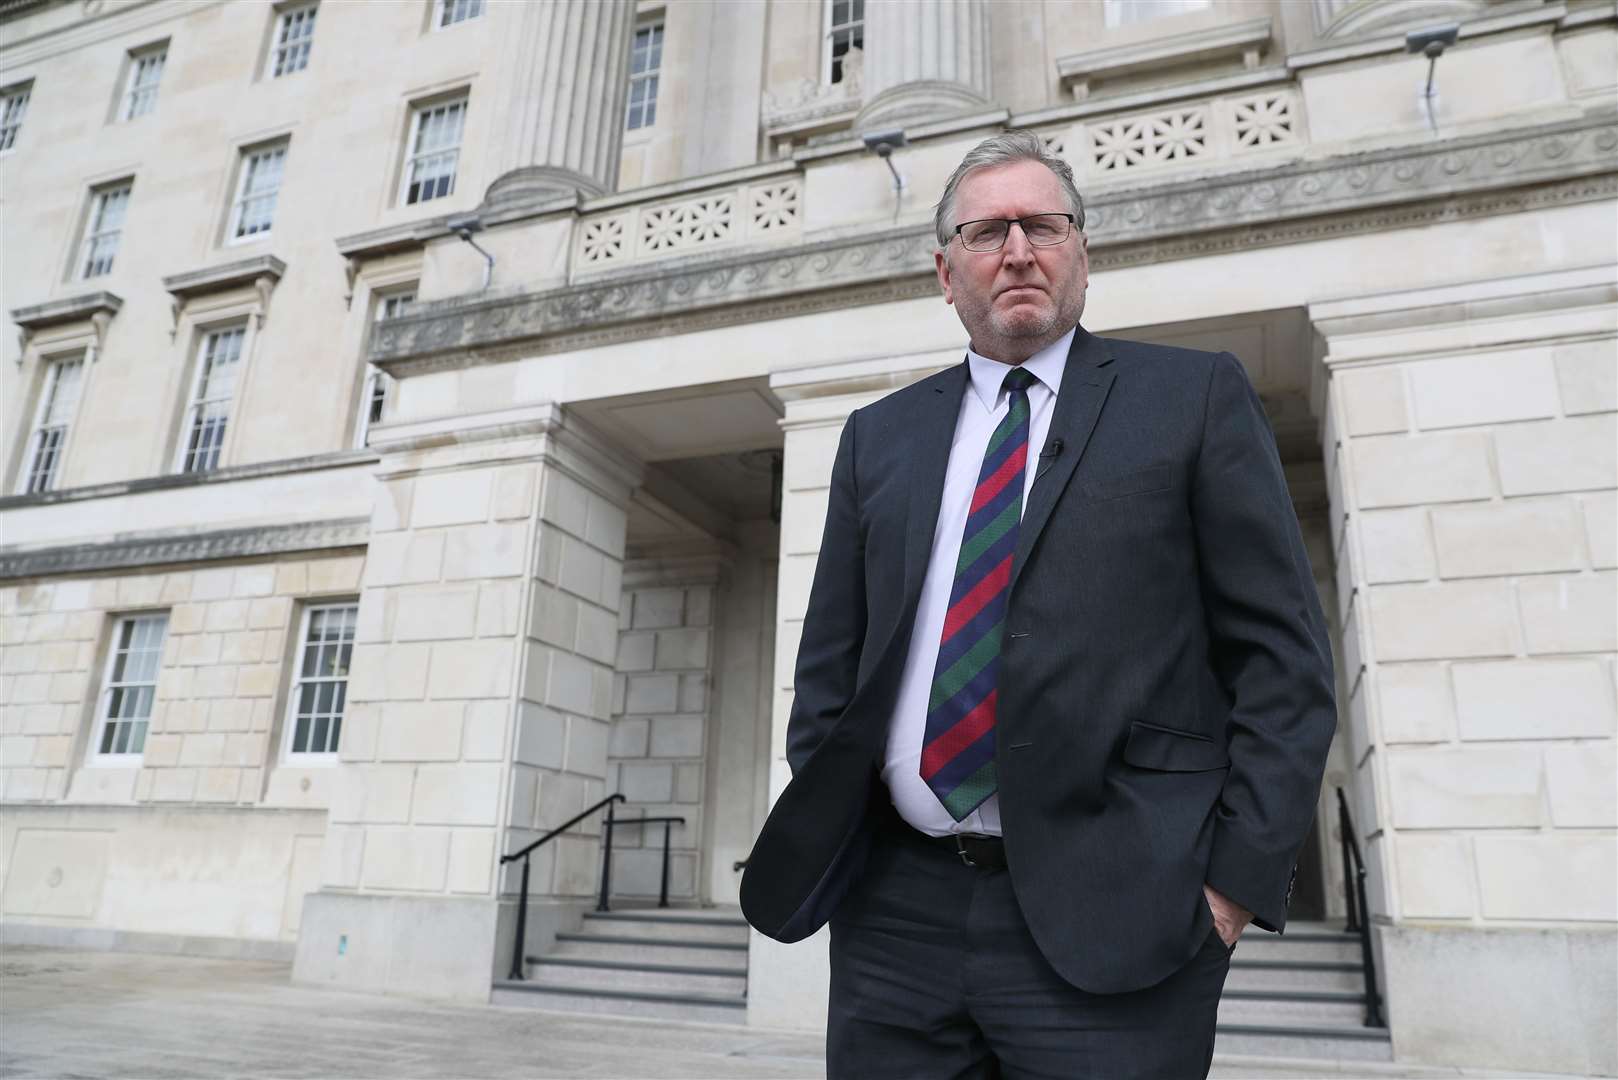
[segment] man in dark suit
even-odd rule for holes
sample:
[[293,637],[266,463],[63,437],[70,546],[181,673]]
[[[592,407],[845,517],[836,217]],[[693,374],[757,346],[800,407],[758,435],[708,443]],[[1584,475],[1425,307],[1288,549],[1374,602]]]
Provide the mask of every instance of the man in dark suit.
[[1330,645],[1277,452],[1260,401],[1234,357],[1093,337],[1079,325],[1089,275],[1083,209],[1069,169],[1031,132],[1007,132],[975,147],[951,177],[936,212],[938,281],[972,339],[965,361],[851,414],[832,468],[827,520],[799,650],[786,756],[794,774],[756,842],[741,889],[744,912],[760,933],[791,942],[832,924],[828,1064],[832,1077],[1204,1077],[1229,956],[1246,922],[1282,930],[1295,859],[1311,820],[1335,719]]

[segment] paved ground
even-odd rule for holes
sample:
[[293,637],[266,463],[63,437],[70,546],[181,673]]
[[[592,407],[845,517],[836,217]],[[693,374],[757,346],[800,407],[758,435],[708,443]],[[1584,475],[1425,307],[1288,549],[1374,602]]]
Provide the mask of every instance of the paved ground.
[[[487,1006],[452,1006],[294,986],[285,964],[13,947],[0,954],[0,1078],[289,1078],[578,1078],[731,1080],[824,1077],[820,1037],[706,1025],[624,1021]],[[1218,1079],[1501,1076],[1448,1070],[1368,1069],[1366,1065],[1231,1059],[1215,1062]]]

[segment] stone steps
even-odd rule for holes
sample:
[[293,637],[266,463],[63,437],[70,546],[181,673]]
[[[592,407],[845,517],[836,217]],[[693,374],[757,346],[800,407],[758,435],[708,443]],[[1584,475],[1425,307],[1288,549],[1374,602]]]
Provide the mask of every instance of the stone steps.
[[1226,1055],[1257,1055],[1281,1058],[1380,1061],[1392,1061],[1391,1038],[1386,1028],[1348,1028],[1300,1024],[1220,1024],[1216,1032],[1215,1053]]
[[1248,927],[1237,946],[1219,1008],[1215,1052],[1231,1055],[1387,1061],[1393,1056],[1387,1028],[1364,1028],[1364,981],[1359,937],[1344,932],[1340,924],[1292,923],[1284,936]]
[[558,933],[554,949],[543,956],[527,956],[527,979],[495,981],[492,1002],[563,1012],[605,1014],[730,1024],[745,1024],[749,930],[736,909],[629,909],[585,914],[581,931]]

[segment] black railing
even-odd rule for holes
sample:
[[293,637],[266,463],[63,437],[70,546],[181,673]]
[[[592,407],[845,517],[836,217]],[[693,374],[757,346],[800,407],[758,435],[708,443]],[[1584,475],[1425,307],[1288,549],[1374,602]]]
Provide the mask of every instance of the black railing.
[[607,813],[603,823],[603,857],[597,911],[609,911],[613,831],[616,826],[662,823],[664,827],[661,885],[659,907],[668,908],[671,826],[675,823],[685,824],[682,817],[614,819],[613,804],[626,801],[625,795],[614,793],[599,801],[516,852],[500,857],[501,866],[522,859],[521,884],[511,970],[508,979],[523,980],[526,921],[529,891],[530,857],[533,851],[604,807]]
[[1345,932],[1359,934],[1365,989],[1366,1012],[1364,1027],[1386,1027],[1382,1016],[1366,891],[1367,872],[1352,823],[1347,801],[1343,789],[1337,786],[1336,790],[1339,812],[1339,836],[1342,852],[1347,918]]

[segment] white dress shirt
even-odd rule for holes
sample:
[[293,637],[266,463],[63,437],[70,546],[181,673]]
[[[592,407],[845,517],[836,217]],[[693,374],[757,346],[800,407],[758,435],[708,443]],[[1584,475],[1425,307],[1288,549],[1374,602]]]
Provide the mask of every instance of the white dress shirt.
[[[984,357],[968,349],[969,385],[961,400],[933,542],[890,728],[882,776],[901,817],[921,832],[938,836],[954,832],[1001,835],[998,795],[993,795],[957,824],[919,774],[919,763],[925,737],[928,702],[964,529],[990,437],[1009,410],[1009,394],[1001,384],[1014,366]],[[1020,364],[1037,378],[1027,391],[1031,412],[1029,453],[1024,478],[1024,512],[1049,427],[1074,330]]]

